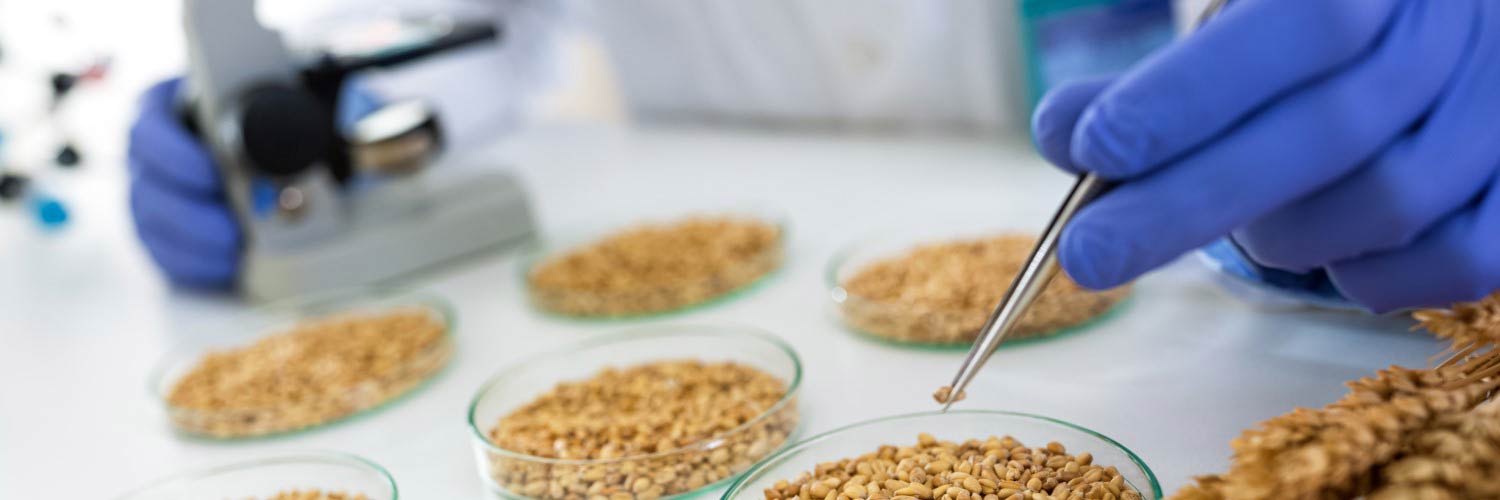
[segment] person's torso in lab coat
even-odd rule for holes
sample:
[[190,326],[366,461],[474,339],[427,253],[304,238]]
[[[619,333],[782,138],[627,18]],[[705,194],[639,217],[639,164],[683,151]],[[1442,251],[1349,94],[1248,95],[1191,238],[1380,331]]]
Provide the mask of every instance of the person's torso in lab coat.
[[269,18],[309,45],[327,37],[326,31],[389,11],[406,15],[496,19],[505,35],[495,50],[477,50],[372,75],[365,82],[384,100],[422,98],[436,106],[456,149],[488,142],[511,127],[531,99],[552,80],[556,35],[564,25],[593,32],[605,47],[626,105],[635,119],[742,123],[799,127],[986,132],[1021,129],[1025,126],[1023,80],[1018,70],[1013,1],[999,0],[452,0],[379,0],[381,9],[335,1],[317,6],[284,0],[266,0],[289,11]]
[[577,10],[584,26],[596,29],[609,54],[626,104],[637,119],[746,122],[760,124],[869,129],[994,131],[1014,129],[1025,121],[1023,100],[1012,2],[988,0],[594,0]]

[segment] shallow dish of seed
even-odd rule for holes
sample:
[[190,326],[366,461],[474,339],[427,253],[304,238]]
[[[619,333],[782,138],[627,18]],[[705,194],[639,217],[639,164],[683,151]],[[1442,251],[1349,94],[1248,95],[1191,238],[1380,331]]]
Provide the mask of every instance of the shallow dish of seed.
[[564,237],[534,249],[522,272],[531,302],[542,311],[568,316],[594,318],[629,317],[673,312],[725,298],[752,286],[781,266],[786,227],[772,215],[744,212],[712,212],[627,224],[608,230]]
[[[1036,240],[1030,232],[1003,230],[978,234],[968,233],[935,236],[876,238],[850,245],[830,262],[827,277],[838,319],[852,330],[874,338],[909,345],[966,346],[972,343],[1030,254]],[[1129,285],[1105,291],[1090,291],[1075,284],[1063,272],[1058,274],[1006,338],[1006,342],[1049,337],[1087,325],[1107,314],[1128,296]]]
[[801,362],[789,346],[774,336],[747,327],[677,326],[622,332],[528,359],[499,373],[480,389],[470,408],[468,421],[482,482],[499,497],[582,500],[654,500],[690,495],[729,480],[791,441],[800,419],[796,398],[801,378]]
[[161,479],[120,496],[116,500],[174,500],[193,499],[264,500],[396,500],[398,496],[396,484],[389,472],[374,462],[352,455],[324,452],[305,452],[271,456],[207,469],[191,471]]
[[195,343],[177,348],[158,365],[154,384],[171,425],[180,433],[218,439],[250,438],[300,430],[338,421],[389,402],[421,386],[445,366],[453,353],[451,308],[441,298],[386,290],[358,289],[287,301],[255,309],[243,317],[194,339]]
[[340,491],[325,491],[313,489],[307,489],[305,490],[291,490],[281,491],[269,497],[265,497],[265,500],[369,500],[369,497],[361,493],[352,493]]
[[996,411],[960,410],[888,417],[846,426],[799,442],[757,464],[727,489],[724,500],[944,500],[1161,499],[1160,487],[1152,471],[1134,453],[1109,438],[1074,424],[1029,414]]

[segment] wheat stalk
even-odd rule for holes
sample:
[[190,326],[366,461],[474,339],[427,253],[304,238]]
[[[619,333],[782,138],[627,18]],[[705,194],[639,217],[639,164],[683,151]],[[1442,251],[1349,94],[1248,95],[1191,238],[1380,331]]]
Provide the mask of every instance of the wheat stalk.
[[1500,476],[1500,402],[1486,402],[1500,382],[1500,293],[1477,302],[1458,305],[1446,310],[1424,310],[1413,314],[1422,327],[1453,342],[1453,356],[1436,368],[1412,369],[1393,366],[1372,376],[1348,383],[1350,394],[1321,409],[1298,409],[1259,424],[1231,442],[1234,453],[1231,468],[1223,474],[1200,477],[1171,497],[1182,500],[1330,499],[1364,496],[1371,499],[1428,499],[1500,497],[1500,486],[1492,479]]

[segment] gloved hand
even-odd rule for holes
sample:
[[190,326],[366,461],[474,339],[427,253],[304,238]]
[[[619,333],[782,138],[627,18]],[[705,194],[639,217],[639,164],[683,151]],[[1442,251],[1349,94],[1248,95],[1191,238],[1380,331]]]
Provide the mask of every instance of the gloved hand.
[[219,172],[209,151],[183,125],[174,108],[182,80],[175,78],[157,84],[146,91],[141,101],[139,114],[130,132],[128,155],[130,178],[130,207],[139,237],[152,257],[173,282],[196,287],[227,288],[233,283],[238,273],[242,240],[240,228],[227,203]]
[[1324,270],[1344,296],[1375,311],[1474,300],[1500,287],[1500,103],[1500,3],[1486,0],[1237,0],[1198,31],[1115,79],[1088,81],[1060,88],[1045,98],[1032,123],[1039,148],[1049,160],[1068,170],[1094,172],[1122,183],[1080,212],[1061,238],[1060,261],[1070,276],[1085,287],[1102,288],[1120,284],[1228,234],[1259,264],[1291,271]]
[[[143,94],[138,116],[130,132],[128,158],[130,174],[130,207],[139,237],[153,258],[174,283],[203,288],[227,288],[233,284],[239,272],[242,232],[224,193],[219,171],[206,147],[184,127],[174,107],[182,82],[179,77],[155,84]],[[341,127],[349,127],[360,118],[379,108],[382,100],[357,79],[350,79],[341,90],[336,120]]]

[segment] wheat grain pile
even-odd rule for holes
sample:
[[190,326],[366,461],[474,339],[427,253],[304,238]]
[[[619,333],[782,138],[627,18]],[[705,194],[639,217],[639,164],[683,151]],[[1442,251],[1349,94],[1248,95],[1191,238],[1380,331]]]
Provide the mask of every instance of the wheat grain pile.
[[186,432],[222,438],[257,436],[293,430],[328,422],[381,404],[409,391],[441,369],[450,357],[453,348],[446,334],[447,324],[433,309],[416,306],[404,306],[385,311],[342,314],[310,320],[262,338],[247,346],[206,353],[165,394],[171,424]]
[[607,368],[587,379],[561,383],[504,417],[488,432],[491,442],[510,453],[486,453],[486,467],[494,484],[512,493],[545,500],[650,500],[693,491],[741,472],[783,445],[796,426],[798,412],[794,401],[781,402],[787,396],[788,382],[758,368],[733,362],[707,362],[696,360],[665,360],[620,368]]
[[[949,344],[967,344],[973,341],[1025,264],[1038,238],[1027,234],[1003,234],[989,238],[940,242],[918,246],[902,254],[866,264],[841,283],[849,296],[840,303],[840,312],[845,322],[857,330],[881,337],[906,342]],[[1079,286],[1060,272],[1017,323],[1007,340],[1048,335],[1083,324],[1102,315],[1129,294],[1128,285],[1105,291],[1090,291]]]
[[552,312],[580,316],[616,316],[662,312],[708,301],[749,285],[779,267],[782,259],[781,228],[773,224],[752,219],[731,217],[694,217],[671,223],[639,225],[617,232],[602,239],[543,260],[527,274],[529,294],[536,305]]
[[317,490],[294,490],[280,492],[266,500],[370,500],[366,495],[358,493],[334,492],[325,492]]
[[1073,455],[1060,443],[1052,442],[1043,447],[1029,448],[1010,436],[967,440],[962,442],[944,441],[922,432],[914,446],[885,445],[861,456],[822,463],[794,478],[779,481],[763,491],[765,500],[1138,500],[1143,496],[1130,486],[1115,467],[1097,464],[1089,451]]
[[1365,498],[1372,500],[1500,498],[1500,400],[1490,397],[1500,383],[1500,350],[1500,293],[1480,301],[1442,310],[1425,310],[1414,314],[1424,328],[1453,342],[1454,361],[1429,369],[1390,368],[1349,384],[1350,394],[1323,409],[1300,409],[1267,421],[1231,442],[1234,453],[1231,468],[1222,474],[1200,477],[1195,484],[1178,491],[1172,498],[1187,500],[1227,500]]

